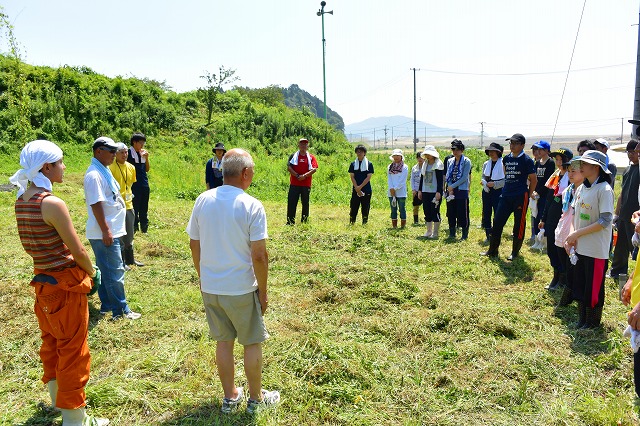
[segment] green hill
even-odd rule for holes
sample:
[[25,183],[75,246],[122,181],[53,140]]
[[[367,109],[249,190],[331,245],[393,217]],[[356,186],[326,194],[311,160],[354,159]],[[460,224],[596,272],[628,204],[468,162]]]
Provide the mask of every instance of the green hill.
[[245,146],[270,155],[280,155],[302,136],[309,138],[318,154],[328,154],[348,148],[348,144],[342,132],[315,116],[311,110],[287,107],[284,96],[276,92],[288,90],[273,86],[258,89],[236,88],[219,93],[216,98],[211,123],[207,124],[207,111],[198,91],[175,93],[163,82],[145,79],[103,76],[86,67],[65,66],[57,68],[30,65],[9,56],[0,56],[0,152],[14,153],[28,141],[41,138],[61,143],[89,143],[100,135],[109,135],[118,140],[126,141],[133,131],[140,131],[159,139],[187,144],[195,142],[208,143],[220,141],[235,146]]

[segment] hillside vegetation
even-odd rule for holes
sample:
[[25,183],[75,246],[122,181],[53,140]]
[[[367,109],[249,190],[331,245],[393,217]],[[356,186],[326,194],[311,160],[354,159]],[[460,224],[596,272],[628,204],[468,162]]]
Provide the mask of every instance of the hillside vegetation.
[[115,77],[108,78],[86,67],[64,67],[55,68],[29,65],[11,56],[0,56],[0,150],[5,153],[15,153],[28,141],[41,138],[61,143],[89,144],[99,135],[110,135],[116,140],[128,141],[132,132],[139,131],[163,141],[182,144],[223,142],[232,146],[244,146],[269,154],[281,155],[284,149],[290,150],[300,136],[310,138],[317,153],[330,153],[348,147],[344,135],[319,118],[308,108],[288,108],[284,102],[283,89],[276,86],[260,89],[240,88],[223,91],[217,94],[211,123],[206,123],[207,112],[198,91],[175,93],[165,83],[147,79]]

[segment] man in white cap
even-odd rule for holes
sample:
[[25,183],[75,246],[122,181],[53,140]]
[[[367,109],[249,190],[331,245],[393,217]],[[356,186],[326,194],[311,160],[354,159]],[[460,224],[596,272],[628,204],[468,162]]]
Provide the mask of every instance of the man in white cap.
[[119,237],[126,235],[125,222],[126,213],[125,202],[120,193],[119,185],[109,170],[108,166],[113,163],[118,148],[115,142],[107,137],[99,137],[93,144],[93,157],[90,165],[85,174],[84,181],[85,198],[88,214],[86,233],[96,257],[96,262],[102,273],[102,284],[98,291],[101,302],[100,312],[104,314],[111,310],[114,319],[119,319],[123,317],[134,320],[140,318],[141,314],[132,311],[127,304],[124,287],[124,266],[122,260]]
[[298,150],[288,158],[288,171],[290,174],[290,185],[288,194],[287,213],[287,225],[294,225],[298,201],[301,200],[302,206],[301,219],[301,223],[307,223],[309,215],[309,203],[312,180],[312,175],[318,170],[318,164],[315,156],[308,152],[309,142],[306,138],[301,138],[298,143]]

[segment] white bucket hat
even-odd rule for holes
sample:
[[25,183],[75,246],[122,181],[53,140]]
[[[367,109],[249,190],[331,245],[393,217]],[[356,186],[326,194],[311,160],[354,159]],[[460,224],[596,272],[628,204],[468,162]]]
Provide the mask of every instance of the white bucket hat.
[[431,145],[426,145],[428,146],[425,146],[423,151],[421,155],[425,159],[427,155],[433,156],[431,157],[439,158],[439,154],[435,147]]
[[403,153],[401,149],[394,149],[392,152],[391,156],[389,158],[390,160],[394,160],[393,156],[399,155],[400,156],[401,156],[403,161],[404,161],[404,157]]

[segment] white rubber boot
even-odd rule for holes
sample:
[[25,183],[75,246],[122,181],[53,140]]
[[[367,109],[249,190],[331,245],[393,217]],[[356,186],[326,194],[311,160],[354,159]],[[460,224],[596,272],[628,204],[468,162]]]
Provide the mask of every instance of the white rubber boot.
[[432,230],[433,222],[427,222],[426,225],[426,231],[424,235],[424,237],[429,238],[432,236]]
[[86,409],[83,407],[76,409],[61,409],[63,421],[62,426],[83,426],[83,421],[85,417],[86,413]]
[[50,395],[52,403],[52,408],[57,411],[60,411],[60,409],[56,407],[56,400],[58,388],[57,380],[55,379],[51,379],[47,384],[48,391]]
[[439,239],[439,231],[441,222],[434,222],[434,227],[432,235],[428,238],[431,239]]
[[109,425],[110,421],[105,418],[99,418],[91,416],[86,416],[86,407],[71,410],[69,409],[61,409],[62,413],[63,421],[62,426],[105,426]]

